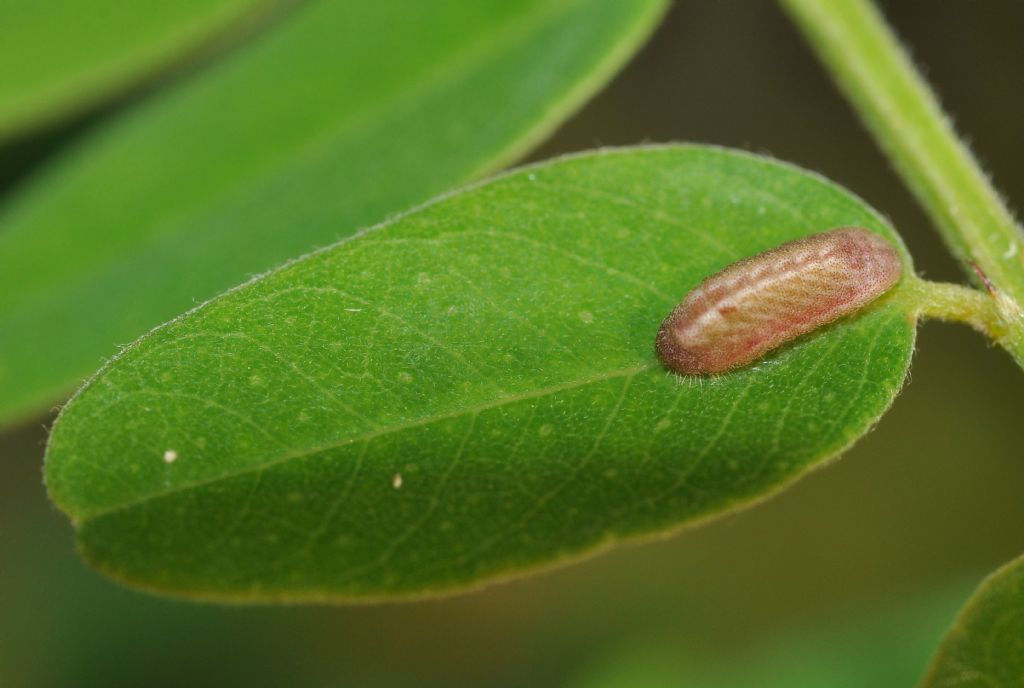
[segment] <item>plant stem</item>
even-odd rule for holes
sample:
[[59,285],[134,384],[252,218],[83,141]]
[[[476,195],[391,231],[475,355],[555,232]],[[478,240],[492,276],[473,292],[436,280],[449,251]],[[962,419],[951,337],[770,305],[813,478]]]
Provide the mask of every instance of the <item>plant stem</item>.
[[995,341],[1001,341],[1007,334],[1006,326],[1000,315],[996,300],[992,295],[975,289],[955,284],[928,281],[913,277],[905,284],[900,297],[909,301],[909,310],[915,317],[965,323],[970,325]]
[[916,277],[905,278],[903,285],[894,297],[903,301],[915,319],[934,319],[968,324],[1010,352],[1020,366],[1024,367],[1024,353],[1018,340],[1014,339],[1015,333],[1004,317],[1000,302],[1001,294],[994,292],[985,292],[957,284],[927,281]]
[[[1024,234],[965,145],[959,140],[931,90],[914,67],[885,21],[868,0],[779,0],[794,19],[894,165],[938,227],[954,254],[972,272],[980,268],[976,281],[989,281],[996,291],[994,303],[1006,333],[997,339],[1024,367],[1024,265]],[[962,293],[961,298],[977,300]]]

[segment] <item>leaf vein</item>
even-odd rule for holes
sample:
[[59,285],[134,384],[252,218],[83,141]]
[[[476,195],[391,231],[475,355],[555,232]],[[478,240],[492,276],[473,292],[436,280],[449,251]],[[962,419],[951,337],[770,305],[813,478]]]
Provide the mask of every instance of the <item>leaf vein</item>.
[[403,431],[502,407],[528,400],[539,399],[566,391],[570,391],[618,378],[633,377],[657,366],[651,362],[636,365],[591,376],[556,384],[540,389],[517,393],[505,393],[497,398],[468,407],[402,422],[354,436],[341,438],[315,447],[308,447],[288,452],[276,458],[235,470],[181,484],[167,489],[157,491],[120,504],[80,515],[79,524],[134,507],[153,500],[218,482],[269,469],[292,460],[308,458],[329,450],[363,441],[369,441]]

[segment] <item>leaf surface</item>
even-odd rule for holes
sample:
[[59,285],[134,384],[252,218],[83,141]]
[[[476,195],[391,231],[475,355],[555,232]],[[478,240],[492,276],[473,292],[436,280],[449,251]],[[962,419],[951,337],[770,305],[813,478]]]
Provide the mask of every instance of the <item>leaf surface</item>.
[[859,200],[818,176],[761,157],[702,147],[670,146],[600,152],[532,167],[449,197],[252,281],[151,333],[128,348],[70,402],[52,432],[45,468],[51,495],[76,523],[83,552],[103,572],[142,587],[215,599],[343,600],[415,595],[454,590],[572,558],[614,542],[675,529],[762,499],[849,446],[879,418],[901,386],[913,347],[915,324],[894,298],[885,297],[866,311],[813,334],[753,365],[719,377],[686,380],[665,370],[654,355],[654,338],[660,322],[691,287],[726,265],[797,237],[843,225],[862,225],[903,246],[881,217]]
[[301,4],[281,25],[172,90],[133,109],[52,168],[0,212],[0,424],[40,409],[71,389],[119,346],[213,295],[287,259],[329,243],[497,167],[524,153],[609,78],[648,33],[665,5],[664,0],[544,0],[489,3],[350,0]]
[[1024,557],[1019,557],[996,571],[983,582],[965,606],[954,625],[941,644],[921,688],[958,687],[982,686],[988,688],[1007,688],[1020,685],[1024,672]]
[[45,0],[5,0],[0,6],[0,65],[6,66],[0,70],[0,140],[70,116],[110,98],[215,41],[226,40],[226,33],[239,29],[282,2],[278,0],[178,0],[171,2],[126,2],[122,0]]

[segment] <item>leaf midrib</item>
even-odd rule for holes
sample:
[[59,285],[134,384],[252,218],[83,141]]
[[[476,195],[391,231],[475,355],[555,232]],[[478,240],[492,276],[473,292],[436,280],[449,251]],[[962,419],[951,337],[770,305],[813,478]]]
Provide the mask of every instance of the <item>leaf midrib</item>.
[[365,442],[407,430],[467,416],[533,399],[537,399],[562,392],[584,388],[590,385],[632,376],[655,369],[659,364],[648,362],[621,369],[613,370],[531,391],[505,395],[485,402],[430,416],[426,416],[388,426],[357,435],[338,439],[321,445],[294,450],[276,458],[240,469],[193,481],[155,492],[86,514],[74,514],[70,507],[64,506],[65,511],[72,514],[77,528],[90,521],[133,508],[154,500],[242,476],[261,472],[290,461],[308,458],[329,450],[356,443]]

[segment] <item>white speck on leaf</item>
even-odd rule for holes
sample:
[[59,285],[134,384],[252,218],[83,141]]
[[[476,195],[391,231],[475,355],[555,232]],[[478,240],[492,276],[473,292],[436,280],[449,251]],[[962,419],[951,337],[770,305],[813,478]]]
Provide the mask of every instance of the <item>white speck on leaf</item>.
[[344,310],[348,312],[354,312],[352,313],[358,312],[362,312],[363,308],[345,308]]
[[174,462],[178,458],[178,454],[176,450],[172,449],[167,449],[163,454],[163,460],[169,464]]
[[391,483],[392,487],[397,490],[401,488],[403,483],[403,479],[401,473],[396,473],[392,476]]
[[1019,249],[1017,241],[1011,241],[1008,250],[1004,253],[1003,257],[1006,259],[1010,259],[1015,258],[1017,254]]

